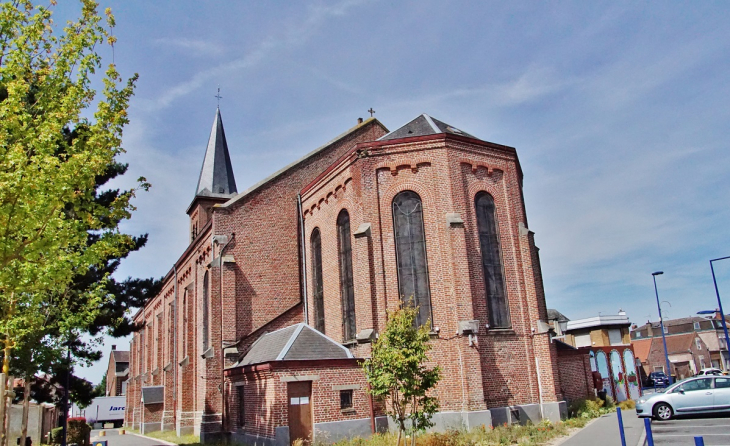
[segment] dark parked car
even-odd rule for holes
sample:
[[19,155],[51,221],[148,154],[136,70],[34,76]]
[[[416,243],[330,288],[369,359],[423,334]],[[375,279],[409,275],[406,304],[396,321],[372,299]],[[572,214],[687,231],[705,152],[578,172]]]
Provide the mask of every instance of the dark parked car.
[[647,378],[645,383],[645,387],[665,387],[669,385],[669,379],[664,372],[651,372]]

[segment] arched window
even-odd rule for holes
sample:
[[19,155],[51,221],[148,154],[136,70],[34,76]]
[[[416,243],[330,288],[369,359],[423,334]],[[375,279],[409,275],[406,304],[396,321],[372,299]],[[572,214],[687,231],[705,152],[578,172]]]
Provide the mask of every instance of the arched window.
[[203,281],[203,290],[202,315],[203,325],[202,329],[203,331],[202,335],[203,345],[203,352],[207,351],[209,347],[209,274],[206,270]]
[[323,295],[322,253],[321,246],[321,234],[319,229],[315,228],[311,235],[312,278],[313,290],[313,301],[314,325],[315,329],[323,333],[325,332],[325,321]]
[[349,215],[346,210],[342,210],[338,216],[337,221],[338,245],[340,276],[342,308],[343,328],[344,340],[347,341],[354,339],[356,334],[355,305],[352,254],[350,222]]
[[392,206],[395,240],[398,280],[400,297],[407,303],[412,301],[413,305],[418,306],[417,324],[422,325],[431,319],[431,306],[425,236],[422,207],[422,203],[419,195],[411,191],[403,191],[394,197]]
[[505,287],[499,235],[494,200],[487,192],[480,192],[475,199],[477,221],[487,302],[489,313],[489,323],[491,328],[510,328],[511,324]]

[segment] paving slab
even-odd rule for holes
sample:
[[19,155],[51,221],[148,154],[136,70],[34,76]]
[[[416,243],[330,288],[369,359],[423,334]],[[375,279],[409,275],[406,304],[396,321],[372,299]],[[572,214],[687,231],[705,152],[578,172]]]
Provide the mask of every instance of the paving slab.
[[730,414],[715,414],[713,415],[695,415],[687,417],[673,419],[668,421],[653,421],[651,425],[655,446],[679,446],[681,445],[694,446],[694,436],[703,436],[704,444],[708,446],[723,445],[725,446],[730,445]]
[[[561,446],[621,446],[621,439],[619,430],[617,412],[604,415],[595,420],[582,429],[559,444]],[[640,446],[644,443],[643,439],[644,427],[643,420],[637,417],[635,410],[623,410],[622,416],[626,441],[626,446]]]

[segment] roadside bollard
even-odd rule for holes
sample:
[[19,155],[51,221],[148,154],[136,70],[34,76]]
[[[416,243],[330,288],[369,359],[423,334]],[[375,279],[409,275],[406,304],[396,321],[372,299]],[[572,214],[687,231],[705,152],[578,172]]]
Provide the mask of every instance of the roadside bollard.
[[652,436],[651,425],[651,419],[649,418],[644,418],[645,429],[646,433],[646,437],[647,445],[650,446],[654,446],[653,435]]
[[120,429],[119,431],[119,435],[125,435],[125,429]]
[[704,443],[703,437],[699,436],[695,436],[694,438],[695,442],[695,446],[702,446],[706,445]]
[[620,407],[618,407],[617,410],[617,414],[619,429],[620,433],[621,443],[622,446],[626,446],[626,444],[624,428],[622,417],[622,412]]

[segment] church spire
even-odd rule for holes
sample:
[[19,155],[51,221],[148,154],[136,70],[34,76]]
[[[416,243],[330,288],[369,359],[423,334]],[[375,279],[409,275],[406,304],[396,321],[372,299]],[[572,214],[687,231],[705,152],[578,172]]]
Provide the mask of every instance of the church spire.
[[215,117],[202,166],[196,191],[196,196],[215,196],[236,194],[237,190],[232,167],[219,108],[217,108]]

